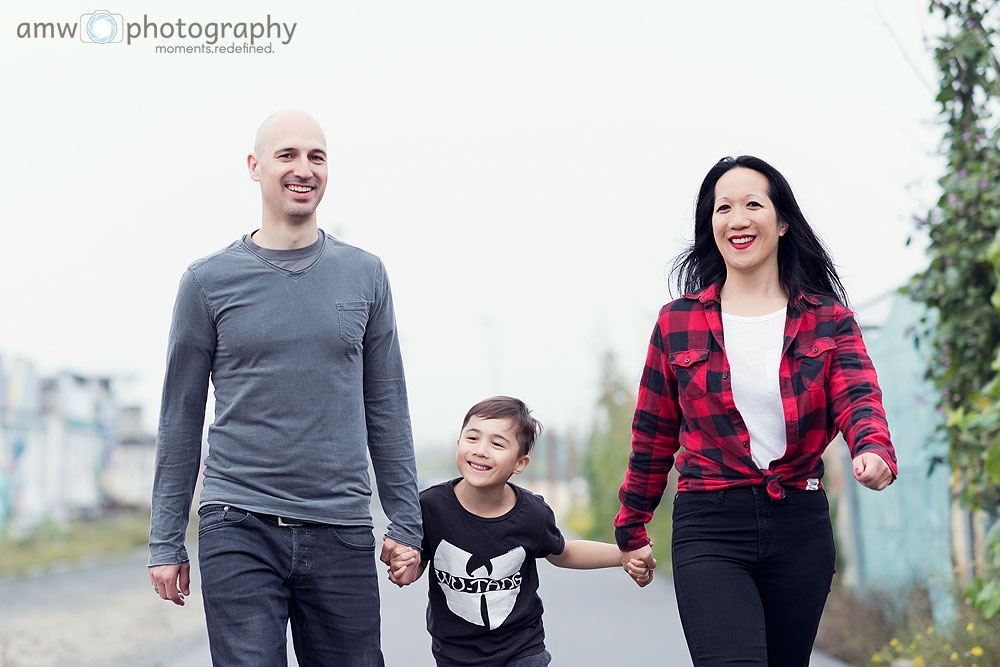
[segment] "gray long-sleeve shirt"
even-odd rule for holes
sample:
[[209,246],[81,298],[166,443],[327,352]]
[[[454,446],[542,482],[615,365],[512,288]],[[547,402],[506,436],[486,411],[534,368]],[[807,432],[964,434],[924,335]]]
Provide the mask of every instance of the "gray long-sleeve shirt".
[[381,502],[391,522],[387,535],[396,541],[419,548],[422,536],[412,438],[400,350],[388,280],[380,259],[322,233],[323,249],[318,259],[303,271],[291,272],[278,268],[251,251],[249,236],[190,266],[181,279],[170,331],[158,434],[152,504],[149,566],[187,561],[184,537],[201,457],[202,432],[210,376],[215,390],[215,421],[210,427],[201,504],[226,503],[252,511],[329,524],[371,526],[367,448],[374,468]]

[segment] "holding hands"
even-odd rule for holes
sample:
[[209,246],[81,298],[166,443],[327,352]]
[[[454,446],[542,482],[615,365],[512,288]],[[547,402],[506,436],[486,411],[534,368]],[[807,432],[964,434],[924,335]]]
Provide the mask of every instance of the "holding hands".
[[420,553],[418,549],[396,542],[384,535],[380,560],[388,566],[388,577],[390,581],[400,587],[410,584],[417,580],[422,572]]
[[622,566],[625,570],[633,579],[638,586],[644,587],[652,581],[653,577],[653,569],[655,569],[657,563],[652,553],[652,542],[640,548],[625,552],[621,552],[620,556]]

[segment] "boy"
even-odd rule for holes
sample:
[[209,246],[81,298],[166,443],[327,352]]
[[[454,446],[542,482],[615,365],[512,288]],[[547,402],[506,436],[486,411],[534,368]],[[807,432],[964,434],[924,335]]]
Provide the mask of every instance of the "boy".
[[[457,463],[461,478],[430,487],[420,494],[424,530],[419,575],[430,562],[431,571],[427,623],[432,639],[432,651],[439,666],[544,667],[552,658],[545,649],[535,558],[544,557],[558,567],[588,569],[620,566],[621,553],[616,545],[582,540],[565,541],[556,525],[553,513],[542,498],[508,482],[511,475],[521,473],[529,463],[529,453],[541,426],[521,400],[500,395],[478,403],[466,414],[457,448]],[[389,558],[389,578],[399,585],[406,568],[416,563],[416,555],[398,547]],[[624,567],[640,586],[649,582],[652,574],[642,561],[632,560]]]

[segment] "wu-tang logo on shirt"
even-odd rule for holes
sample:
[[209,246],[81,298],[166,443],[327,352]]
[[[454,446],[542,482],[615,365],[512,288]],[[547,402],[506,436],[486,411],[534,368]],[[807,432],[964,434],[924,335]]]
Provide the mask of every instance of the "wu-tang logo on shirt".
[[520,570],[527,554],[522,546],[487,561],[481,558],[475,563],[473,555],[442,539],[436,551],[434,558],[434,568],[437,580],[444,593],[448,607],[454,613],[468,622],[494,630],[505,621],[514,607],[521,584]]

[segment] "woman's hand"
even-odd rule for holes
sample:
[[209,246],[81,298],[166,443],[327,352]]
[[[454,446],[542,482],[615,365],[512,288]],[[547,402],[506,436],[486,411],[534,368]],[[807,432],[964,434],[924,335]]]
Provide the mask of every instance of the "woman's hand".
[[[652,544],[650,543],[638,549],[627,551],[622,551],[620,556],[622,566],[633,578],[641,588],[647,585],[653,580],[653,571],[656,566],[656,562],[652,552]],[[637,567],[638,563],[632,563],[633,560],[637,561],[641,561],[644,567]]]
[[854,477],[865,487],[878,491],[883,490],[893,481],[892,473],[888,465],[879,455],[871,452],[864,452],[853,459]]

